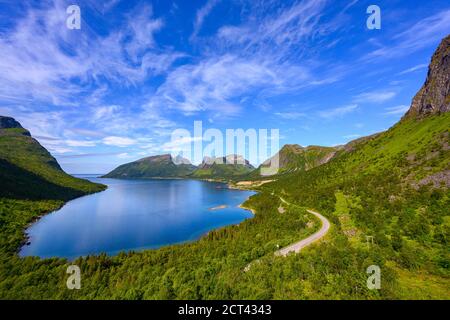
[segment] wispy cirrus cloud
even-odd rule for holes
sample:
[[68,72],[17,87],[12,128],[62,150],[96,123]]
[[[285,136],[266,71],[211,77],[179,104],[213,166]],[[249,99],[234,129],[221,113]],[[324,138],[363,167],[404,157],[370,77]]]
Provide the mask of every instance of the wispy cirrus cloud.
[[169,74],[164,84],[160,86],[147,105],[155,109],[163,106],[179,110],[186,114],[192,114],[202,111],[212,111],[223,116],[235,115],[239,113],[242,106],[235,100],[251,90],[259,90],[276,92],[287,91],[293,85],[298,84],[309,78],[309,73],[306,68],[298,67],[287,70],[281,66],[272,64],[270,61],[250,59],[243,59],[237,56],[229,54],[205,60],[197,65],[185,65],[178,68]]
[[396,34],[392,37],[393,45],[382,45],[377,49],[371,52],[366,57],[365,55],[364,60],[377,59],[386,59],[404,56],[440,41],[444,37],[449,34],[450,26],[450,9],[444,10],[431,16],[425,18],[408,27],[403,27],[403,31]]
[[386,112],[382,113],[385,115],[398,115],[403,114],[409,110],[410,106],[406,105],[397,105],[399,106],[390,107],[385,109]]
[[[225,117],[239,115],[242,107],[239,101],[244,96],[247,101],[255,101],[284,94],[297,92],[303,88],[331,84],[339,79],[339,73],[331,65],[328,72],[315,72],[314,67],[321,65],[311,57],[306,58],[307,48],[310,43],[323,36],[338,26],[336,21],[322,21],[323,12],[326,8],[327,1],[322,0],[316,1],[306,0],[289,6],[283,6],[275,12],[271,11],[272,3],[250,3],[248,10],[243,10],[242,23],[238,25],[226,25],[219,28],[216,34],[203,39],[206,44],[202,59],[195,63],[183,65],[171,71],[163,83],[149,101],[148,105],[152,108],[168,107],[182,112],[186,115],[191,115],[206,111],[212,113],[214,117]],[[218,2],[209,0],[205,6],[198,10],[195,22],[196,30],[201,26],[205,18]],[[252,96],[253,92],[258,92],[257,96]],[[261,105],[256,101],[255,105]]]
[[68,146],[73,147],[94,147],[96,146],[96,142],[95,141],[81,140],[66,140],[65,142]]
[[102,153],[90,153],[70,154],[56,154],[59,158],[66,159],[88,158],[95,157],[117,156],[121,153],[118,152],[104,152]]
[[137,144],[137,141],[134,139],[126,137],[110,136],[103,138],[102,142],[107,145],[119,147],[126,147]]
[[369,92],[366,92],[359,94],[354,97],[354,101],[356,102],[363,103],[382,103],[391,99],[395,97],[397,93],[394,91],[373,91]]
[[308,116],[304,113],[298,112],[277,112],[273,114],[283,119],[292,120],[294,120]]
[[345,106],[322,111],[319,112],[319,116],[326,119],[330,119],[338,117],[341,117],[345,115],[353,112],[357,110],[358,106],[357,104],[354,104]]
[[205,19],[210,13],[213,9],[221,0],[207,0],[207,1],[204,6],[199,9],[196,14],[196,17],[194,21],[193,32],[190,38],[192,40],[196,38],[202,26]]
[[356,139],[362,136],[360,135],[362,134],[351,134],[343,136],[344,139]]
[[398,75],[403,75],[408,74],[414,72],[418,70],[424,69],[428,67],[428,64],[420,64],[415,66],[414,66],[410,68],[404,70],[398,73]]
[[[66,18],[66,2],[59,0],[54,0],[39,8],[29,8],[24,17],[18,20],[9,32],[3,32],[0,38],[0,100],[25,100],[29,99],[51,103],[56,105],[80,103],[80,97],[88,93],[93,85],[115,83],[125,85],[134,85],[153,74],[157,75],[167,70],[175,60],[181,56],[179,53],[167,51],[163,52],[156,47],[152,35],[161,30],[163,23],[161,19],[152,19],[152,10],[150,6],[143,6],[120,28],[105,35],[97,34],[84,21],[82,31],[65,28]],[[74,101],[76,96],[79,101]]]

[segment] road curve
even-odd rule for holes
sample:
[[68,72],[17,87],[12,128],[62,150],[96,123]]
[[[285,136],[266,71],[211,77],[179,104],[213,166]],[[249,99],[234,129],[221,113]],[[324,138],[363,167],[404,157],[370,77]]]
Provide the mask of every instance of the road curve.
[[[310,236],[302,240],[292,244],[275,252],[275,255],[280,256],[286,256],[288,253],[293,252],[298,253],[300,250],[325,236],[328,231],[330,227],[330,223],[325,217],[320,214],[316,212],[311,210],[306,210],[310,213],[314,215],[319,218],[322,224],[321,229]],[[287,204],[290,204],[281,197],[280,198],[281,201]]]
[[[276,251],[273,253],[277,256],[285,256],[289,253],[292,252],[298,253],[300,250],[325,236],[330,228],[330,223],[325,217],[318,213],[312,210],[308,210],[306,211],[314,215],[319,218],[322,224],[321,229],[310,236],[304,239],[294,243],[286,247]],[[250,270],[252,264],[260,261],[258,259],[248,264],[244,269],[244,273]],[[282,202],[288,205],[292,205],[290,203],[283,199],[284,198],[279,197]]]

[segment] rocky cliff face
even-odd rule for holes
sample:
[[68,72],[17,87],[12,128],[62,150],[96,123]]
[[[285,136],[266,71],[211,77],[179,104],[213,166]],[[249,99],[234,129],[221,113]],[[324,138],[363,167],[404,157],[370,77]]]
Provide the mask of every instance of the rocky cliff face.
[[450,34],[446,38],[444,38],[433,56],[429,66],[428,73],[425,83],[413,99],[411,107],[404,117],[421,117],[432,114],[440,114],[450,111]]

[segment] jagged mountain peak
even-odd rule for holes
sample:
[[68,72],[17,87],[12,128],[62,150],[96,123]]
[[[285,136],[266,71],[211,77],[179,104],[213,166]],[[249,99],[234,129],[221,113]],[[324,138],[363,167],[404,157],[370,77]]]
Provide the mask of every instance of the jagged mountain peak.
[[429,65],[427,77],[425,83],[413,99],[411,106],[403,118],[416,117],[422,117],[434,114],[441,114],[450,111],[450,34],[441,41],[441,42],[434,54]]

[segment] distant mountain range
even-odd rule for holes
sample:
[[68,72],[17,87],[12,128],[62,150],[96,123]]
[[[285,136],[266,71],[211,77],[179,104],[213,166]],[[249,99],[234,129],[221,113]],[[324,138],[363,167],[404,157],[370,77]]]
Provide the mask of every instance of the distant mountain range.
[[159,155],[148,157],[129,163],[122,165],[102,177],[109,178],[192,178],[226,180],[256,180],[268,178],[262,174],[261,169],[265,167],[270,167],[271,163],[278,157],[278,170],[277,174],[286,174],[298,171],[306,171],[326,163],[340,152],[344,152],[352,150],[352,146],[371,137],[357,139],[347,144],[348,145],[334,147],[312,146],[303,147],[296,144],[289,144],[282,147],[277,154],[263,162],[258,168],[253,167],[246,158],[240,155],[228,155],[224,157],[205,157],[200,165],[196,166],[192,165],[188,160],[178,156],[174,158],[169,154]]
[[189,178],[222,179],[236,177],[250,172],[255,169],[248,161],[241,156],[235,155],[230,155],[226,157],[210,158],[206,157],[199,166],[194,166],[186,159],[179,156],[173,157],[169,154],[164,154],[143,158],[133,162],[122,165],[102,177],[109,178]]
[[246,159],[239,155],[229,155],[225,157],[217,157],[215,158],[205,157],[202,162],[197,169],[193,172],[192,177],[198,178],[225,179],[234,179],[241,176],[249,173],[255,169]]

